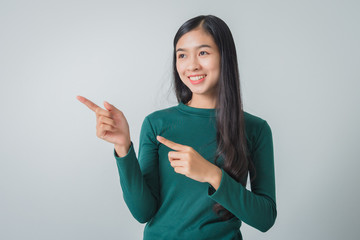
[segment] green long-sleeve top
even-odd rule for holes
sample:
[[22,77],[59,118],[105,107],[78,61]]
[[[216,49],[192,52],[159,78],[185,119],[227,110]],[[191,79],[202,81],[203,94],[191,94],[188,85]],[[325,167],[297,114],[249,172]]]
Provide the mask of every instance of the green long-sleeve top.
[[[196,108],[180,103],[176,106],[156,111],[146,116],[141,127],[138,157],[137,159],[132,141],[127,156],[119,157],[114,150],[124,200],[134,218],[141,223],[147,223],[144,229],[143,240],[180,239],[208,240],[213,239],[242,239],[240,228],[242,221],[251,226],[263,232],[267,231],[274,223],[277,215],[275,193],[275,178],[273,145],[271,128],[266,121],[249,113],[244,112],[247,145],[256,170],[256,178],[251,183],[251,191],[235,180],[222,167],[223,159],[219,158],[216,165],[221,169],[222,173],[220,185],[216,191],[208,182],[199,182],[174,171],[168,159],[168,152],[173,150],[157,141],[156,136],[159,135],[179,144],[190,146],[204,158],[214,164],[216,148],[216,109],[210,109]],[[212,208],[216,201],[236,216],[226,221],[221,221]]]

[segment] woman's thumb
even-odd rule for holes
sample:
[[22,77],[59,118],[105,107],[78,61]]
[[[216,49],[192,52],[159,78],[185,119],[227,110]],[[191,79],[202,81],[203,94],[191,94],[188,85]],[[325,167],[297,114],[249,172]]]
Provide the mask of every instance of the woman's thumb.
[[104,101],[104,105],[105,107],[108,111],[112,111],[115,107],[106,101]]

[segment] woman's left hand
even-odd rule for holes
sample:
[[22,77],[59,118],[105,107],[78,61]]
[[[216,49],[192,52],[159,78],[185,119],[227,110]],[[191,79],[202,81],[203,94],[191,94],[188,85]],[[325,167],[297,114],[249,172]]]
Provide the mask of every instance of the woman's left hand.
[[175,172],[182,174],[197,181],[202,182],[212,182],[212,177],[216,175],[219,172],[220,168],[205,159],[196,151],[192,147],[176,143],[169,140],[160,136],[157,136],[157,140],[168,147],[176,151],[169,151],[168,156],[171,166],[173,167]]

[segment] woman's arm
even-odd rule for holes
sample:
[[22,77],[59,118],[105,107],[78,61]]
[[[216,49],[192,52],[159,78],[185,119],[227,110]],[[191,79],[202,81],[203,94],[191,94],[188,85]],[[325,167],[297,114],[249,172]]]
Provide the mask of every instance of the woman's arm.
[[275,182],[274,159],[272,134],[271,129],[267,122],[264,121],[259,134],[252,151],[252,160],[254,163],[256,171],[256,177],[251,184],[251,191],[248,190],[238,182],[231,177],[228,173],[221,169],[222,173],[221,178],[220,185],[216,191],[210,184],[209,189],[209,197],[218,202],[242,221],[255,228],[263,232],[265,232],[270,229],[273,225],[277,216],[275,192]]
[[132,141],[128,152],[124,157],[119,157],[114,148],[114,156],[115,156],[119,174],[121,187],[123,192],[123,197],[130,211],[136,220],[142,223],[146,223],[154,216],[158,209],[159,195],[158,158],[158,147],[151,124],[146,116],[142,125],[140,134],[139,159],[137,159]]

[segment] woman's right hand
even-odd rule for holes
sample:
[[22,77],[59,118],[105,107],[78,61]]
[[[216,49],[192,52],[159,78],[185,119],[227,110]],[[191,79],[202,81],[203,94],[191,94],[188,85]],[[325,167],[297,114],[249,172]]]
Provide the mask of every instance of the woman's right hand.
[[[130,147],[131,142],[130,135],[129,126],[127,121],[123,113],[118,109],[112,105],[105,101],[104,104],[106,110],[100,107],[86,98],[81,96],[77,96],[77,99],[84,104],[90,109],[95,112],[97,121],[96,128],[96,133],[97,137],[114,144],[118,155],[126,155],[127,151]],[[120,150],[121,154],[118,154]]]

